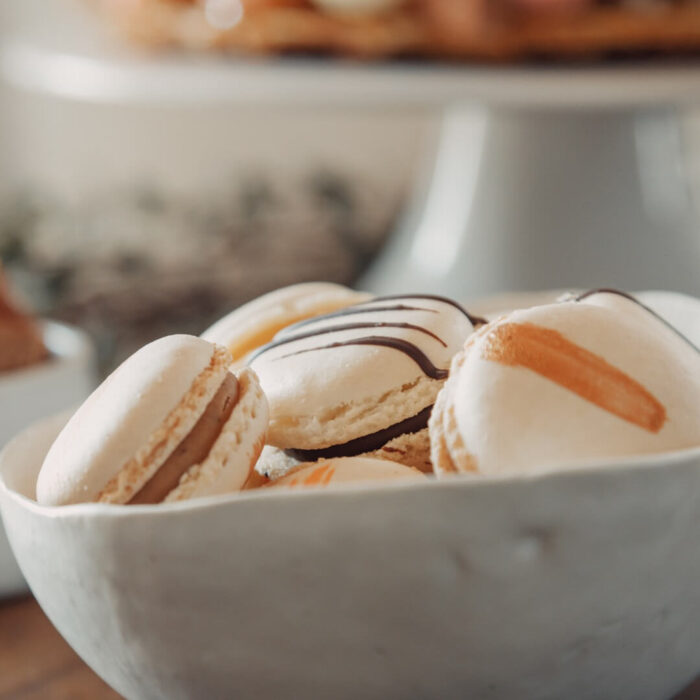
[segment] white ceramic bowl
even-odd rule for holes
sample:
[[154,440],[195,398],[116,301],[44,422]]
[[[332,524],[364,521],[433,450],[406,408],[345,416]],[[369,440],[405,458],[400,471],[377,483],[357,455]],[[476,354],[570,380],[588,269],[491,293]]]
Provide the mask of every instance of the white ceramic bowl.
[[[44,455],[66,417],[39,424],[14,440],[0,457],[0,505],[17,559],[43,609],[71,645],[105,680],[128,698],[401,698],[669,698],[700,672],[700,449],[518,478],[456,477],[450,481],[299,492],[256,492],[162,506],[121,507],[91,504],[48,509],[34,502],[35,480]],[[700,318],[694,301],[692,324]]]
[[[91,343],[83,332],[63,324],[48,321],[43,324],[44,341],[51,354],[51,358],[45,362],[20,370],[0,374],[0,447],[21,430],[38,420],[82,401],[94,387],[96,377],[94,353]],[[24,581],[12,555],[0,519],[0,598],[20,592],[26,588]]]
[[516,479],[469,479],[379,488],[319,492],[257,493],[161,507],[113,507],[96,504],[44,509],[33,501],[35,479],[43,456],[63,421],[54,420],[26,432],[10,445],[1,459],[0,497],[8,534],[31,588],[50,619],[87,663],[124,696],[132,699],[252,698],[602,698],[664,699],[683,687],[700,669],[700,556],[697,545],[700,538],[700,450],[620,465]]

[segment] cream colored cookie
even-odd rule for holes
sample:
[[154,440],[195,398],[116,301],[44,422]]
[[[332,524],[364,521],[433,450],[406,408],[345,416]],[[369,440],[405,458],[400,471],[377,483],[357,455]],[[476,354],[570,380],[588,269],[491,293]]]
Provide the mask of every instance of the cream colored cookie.
[[432,405],[447,375],[450,361],[479,322],[452,300],[426,295],[403,295],[375,299],[289,327],[276,336],[275,340],[252,355],[249,364],[257,372],[270,404],[269,443],[304,461],[372,453],[390,457],[429,469],[428,443],[424,432]]
[[221,319],[203,333],[202,337],[206,340],[227,347],[232,354],[235,364],[239,364],[250,352],[267,343],[280,331],[291,324],[316,316],[335,311],[370,298],[369,294],[355,291],[341,285],[323,282],[310,282],[285,287],[266,294],[238,308]]
[[268,418],[267,404],[253,371],[245,370],[237,377],[228,371],[232,358],[226,349],[192,336],[168,336],[149,344],[128,359],[104,381],[77,411],[60,434],[47,454],[38,479],[37,492],[38,501],[49,506],[93,501],[118,504],[135,503],[155,503],[240,489],[249,476],[264,441]]
[[700,444],[700,351],[646,307],[614,290],[582,295],[576,299],[514,312],[489,324],[471,337],[463,352],[454,358],[451,376],[437,401],[430,423],[433,466],[438,475],[454,472],[504,473],[570,466],[591,461],[670,451]]
[[[414,434],[402,435],[388,442],[378,449],[360,454],[358,457],[372,458],[394,462],[417,469],[426,473],[432,472],[432,465],[430,459],[430,441],[428,429],[425,428]],[[268,479],[275,480],[286,474],[303,462],[289,455],[283,450],[266,444],[255,467],[255,471],[262,481],[253,482],[259,486]]]
[[298,488],[321,487],[332,485],[393,480],[412,481],[417,481],[426,479],[425,475],[415,469],[398,464],[392,461],[360,457],[352,457],[323,460],[313,463],[301,463],[283,476],[271,482],[267,487],[293,487]]

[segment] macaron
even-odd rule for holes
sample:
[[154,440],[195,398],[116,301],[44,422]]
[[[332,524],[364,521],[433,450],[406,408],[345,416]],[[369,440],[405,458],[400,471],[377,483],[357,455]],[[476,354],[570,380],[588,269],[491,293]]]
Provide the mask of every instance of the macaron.
[[513,312],[479,329],[452,362],[451,374],[435,404],[429,425],[434,469],[439,476],[451,473],[522,473],[640,455],[661,453],[700,445],[700,351],[688,339],[630,295],[614,290],[595,290],[555,303]]
[[323,282],[311,282],[292,285],[276,290],[257,298],[233,311],[221,319],[204,332],[201,337],[211,342],[226,346],[232,354],[234,363],[239,363],[251,352],[272,340],[275,334],[287,326],[312,317],[335,311],[370,298],[369,294],[355,291],[341,285]]
[[457,303],[444,297],[425,295],[402,295],[377,298],[289,326],[250,356],[249,363],[259,377],[270,406],[270,423],[268,443],[300,461],[364,455],[392,460],[430,472],[430,449],[427,423],[434,401],[447,376],[450,361],[481,320],[473,317]]
[[354,483],[399,480],[406,481],[419,481],[427,479],[426,475],[416,469],[402,465],[392,461],[371,458],[357,457],[331,459],[299,464],[285,475],[267,484],[266,488],[283,487],[293,487],[297,488],[318,487],[341,484]]
[[152,504],[239,491],[250,476],[265,440],[268,416],[267,403],[255,374],[247,368],[235,375],[229,371],[231,356],[227,349],[193,336],[173,335],[150,343],[131,356],[100,385],[73,415],[46,455],[37,481],[37,500],[44,505],[64,505],[85,502],[120,504]]

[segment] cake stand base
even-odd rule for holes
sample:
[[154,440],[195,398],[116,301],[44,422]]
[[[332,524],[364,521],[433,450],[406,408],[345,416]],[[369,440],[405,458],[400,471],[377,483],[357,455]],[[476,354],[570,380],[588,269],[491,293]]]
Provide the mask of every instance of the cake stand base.
[[700,220],[694,206],[679,112],[669,108],[648,108],[640,109],[582,109],[452,108],[445,113],[433,163],[424,174],[415,199],[399,229],[358,285],[379,293],[406,291],[439,291],[463,299],[497,292],[551,288],[612,286],[629,289],[664,288],[700,295]]

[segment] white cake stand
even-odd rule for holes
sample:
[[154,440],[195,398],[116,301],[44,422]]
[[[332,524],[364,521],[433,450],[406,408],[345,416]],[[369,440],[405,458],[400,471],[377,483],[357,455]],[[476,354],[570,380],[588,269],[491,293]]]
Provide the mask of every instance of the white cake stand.
[[681,117],[682,109],[700,101],[700,65],[691,64],[585,67],[490,68],[391,63],[371,66],[323,59],[238,60],[224,57],[153,57],[92,42],[94,33],[79,27],[58,32],[48,19],[40,35],[14,37],[5,42],[0,58],[1,78],[16,87],[65,99],[117,105],[144,103],[171,105],[291,106],[315,109],[322,107],[431,108],[443,117],[438,140],[403,222],[360,284],[375,291],[441,291],[461,299],[504,291],[605,285],[626,288],[668,288],[700,295],[700,218],[695,207]]

